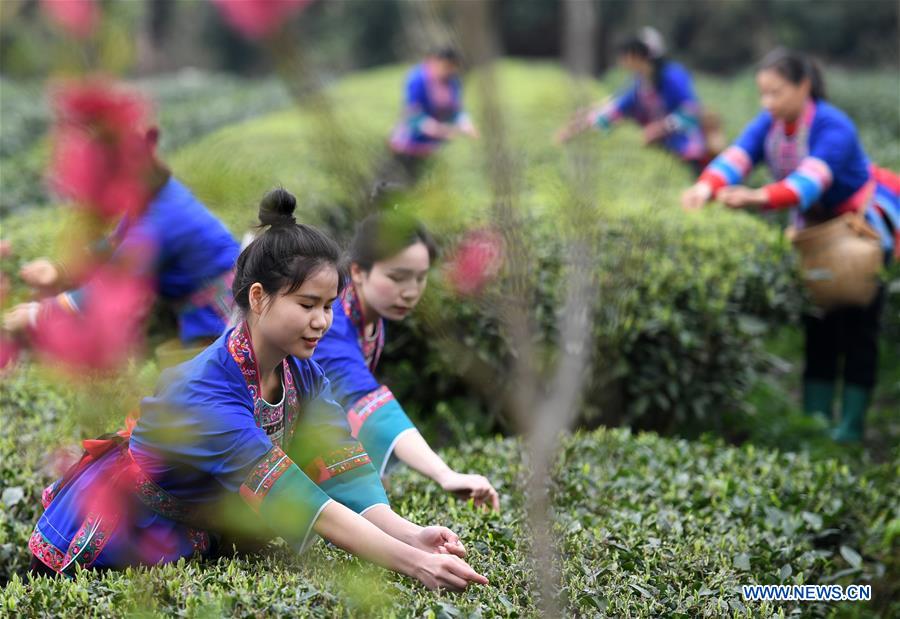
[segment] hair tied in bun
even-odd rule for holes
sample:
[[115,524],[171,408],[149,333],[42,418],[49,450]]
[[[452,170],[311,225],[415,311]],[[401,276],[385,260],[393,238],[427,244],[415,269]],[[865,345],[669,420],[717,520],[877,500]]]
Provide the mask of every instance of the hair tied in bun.
[[293,215],[296,208],[296,198],[288,191],[283,188],[277,188],[270,191],[265,195],[260,203],[259,212],[259,220],[261,226],[268,226],[272,227],[296,225],[296,221]]

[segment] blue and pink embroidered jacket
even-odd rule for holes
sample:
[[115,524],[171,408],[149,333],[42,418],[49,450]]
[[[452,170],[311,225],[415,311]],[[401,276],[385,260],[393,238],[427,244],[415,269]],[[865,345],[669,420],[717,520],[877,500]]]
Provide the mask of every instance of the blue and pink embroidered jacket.
[[[124,219],[111,236],[102,243],[103,249],[110,254],[110,260],[126,265],[138,275],[149,275],[155,278],[157,292],[163,300],[173,303],[178,316],[180,337],[185,342],[198,338],[218,337],[226,328],[231,312],[231,289],[232,270],[239,251],[239,245],[224,225],[194,197],[188,189],[173,177],[169,177],[150,203],[145,212],[134,220]],[[88,280],[82,287],[61,294],[45,303],[54,303],[68,311],[79,312],[90,302],[92,284]],[[36,328],[40,328],[40,317]]]
[[403,117],[394,130],[390,140],[391,149],[396,153],[415,156],[426,156],[432,154],[442,144],[443,140],[425,134],[422,130],[423,123],[430,118],[442,123],[457,124],[465,117],[462,107],[461,83],[456,76],[445,82],[438,79],[430,72],[427,63],[422,63],[413,68],[407,78],[405,89]]
[[667,61],[661,69],[658,84],[654,84],[640,77],[636,78],[633,83],[597,110],[594,125],[603,129],[610,129],[614,123],[625,117],[632,118],[642,126],[658,121],[665,121],[668,132],[662,143],[665,148],[687,161],[703,160],[707,152],[705,140],[700,123],[700,102],[694,92],[691,76],[683,66],[673,61]]
[[768,198],[765,209],[797,208],[798,224],[802,226],[806,217],[816,211],[816,216],[828,218],[847,212],[863,212],[868,223],[880,234],[885,252],[900,253],[900,179],[890,171],[871,165],[858,138],[854,124],[841,110],[824,101],[808,101],[802,117],[791,125],[773,118],[769,112],[763,111],[747,125],[740,137],[705,169],[699,180],[709,183],[715,193],[724,186],[740,183],[754,166],[765,159],[776,181],[765,186]]
[[416,429],[388,387],[379,383],[373,374],[384,346],[384,322],[381,318],[377,321],[374,336],[367,336],[360,306],[352,286],[348,286],[333,307],[333,324],[319,344],[313,358],[321,365],[332,384],[335,399],[344,407],[352,434],[362,443],[378,471],[383,474],[389,463],[393,451],[400,434]]
[[376,470],[360,443],[351,438],[344,411],[332,398],[329,382],[321,368],[312,360],[284,359],[281,370],[283,401],[272,405],[261,398],[258,371],[249,332],[245,322],[225,334],[194,359],[163,374],[157,394],[142,401],[141,415],[130,431],[105,440],[85,441],[86,455],[65,477],[44,490],[45,509],[30,539],[29,548],[38,559],[57,572],[70,574],[76,565],[117,568],[130,565],[166,563],[210,550],[210,535],[223,531],[258,538],[277,534],[299,549],[308,541],[314,522],[328,501],[335,500],[360,513],[388,501]]

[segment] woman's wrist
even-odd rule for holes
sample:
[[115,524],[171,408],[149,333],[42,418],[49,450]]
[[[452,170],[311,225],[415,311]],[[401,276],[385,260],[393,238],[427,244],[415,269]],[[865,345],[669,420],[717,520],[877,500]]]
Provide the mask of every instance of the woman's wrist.
[[393,570],[412,578],[419,579],[420,573],[419,571],[421,567],[428,558],[428,553],[413,546],[409,545],[405,545],[405,549],[400,552],[400,556],[396,558],[397,565]]
[[417,536],[421,532],[422,527],[404,518],[392,510],[390,506],[386,505],[378,505],[371,508],[362,516],[371,522],[380,529],[397,540],[409,545],[415,545]]
[[432,477],[437,484],[443,487],[447,484],[451,477],[457,474],[448,466],[445,463],[441,462],[441,466]]

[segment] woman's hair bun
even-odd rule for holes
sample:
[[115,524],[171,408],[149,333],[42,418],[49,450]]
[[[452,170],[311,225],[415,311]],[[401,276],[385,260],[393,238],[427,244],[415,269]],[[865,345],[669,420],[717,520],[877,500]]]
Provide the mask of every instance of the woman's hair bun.
[[260,203],[259,210],[259,221],[262,226],[280,226],[296,224],[296,221],[293,215],[296,207],[296,199],[291,193],[283,188],[278,188],[270,191],[264,196]]

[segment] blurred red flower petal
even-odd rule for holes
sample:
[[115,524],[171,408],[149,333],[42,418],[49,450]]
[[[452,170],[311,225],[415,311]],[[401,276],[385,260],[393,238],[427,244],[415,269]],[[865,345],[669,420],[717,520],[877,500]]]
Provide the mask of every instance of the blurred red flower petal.
[[476,295],[481,293],[486,285],[496,277],[503,263],[503,239],[498,233],[492,230],[483,229],[469,232],[464,237],[451,255],[446,264],[445,271],[448,283],[457,294],[466,295]]
[[153,148],[141,131],[150,117],[150,106],[141,96],[121,89],[104,80],[95,79],[80,83],[69,84],[58,90],[54,97],[56,115],[54,148],[49,173],[50,184],[62,195],[74,201],[78,207],[90,210],[105,218],[113,219],[124,214],[140,212],[152,197],[153,189],[151,180],[155,164]]
[[3,370],[15,363],[17,361],[20,351],[20,347],[16,341],[0,335],[0,370]]
[[75,369],[84,368],[88,369],[111,370],[125,362],[141,343],[143,338],[143,322],[153,303],[153,286],[148,279],[128,274],[109,267],[100,267],[86,285],[85,306],[80,313],[71,313],[54,304],[46,308],[32,337],[35,349],[45,358],[62,363]]
[[303,11],[313,0],[213,0],[227,22],[237,31],[244,36],[251,39],[260,39],[273,33],[287,20],[294,14]]
[[88,38],[99,24],[100,14],[99,8],[94,0],[41,0],[41,6],[46,16],[70,34],[78,38]]

